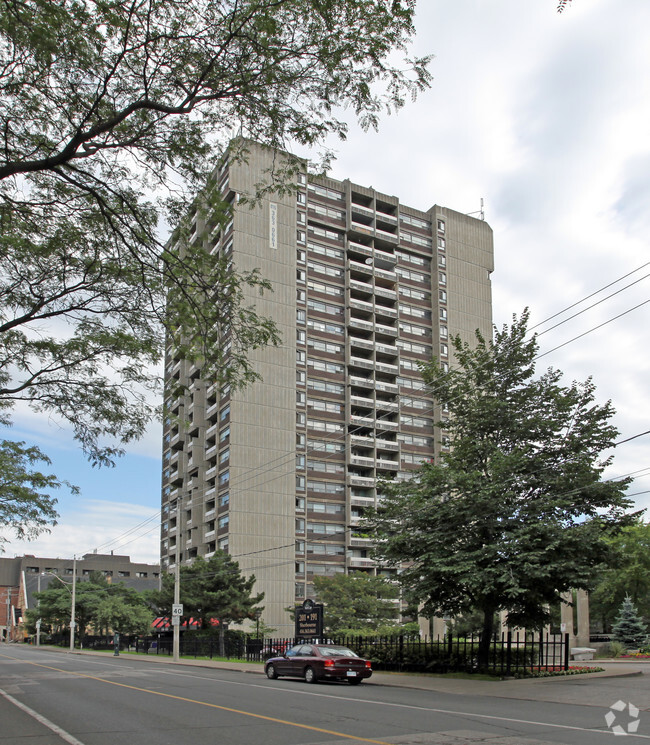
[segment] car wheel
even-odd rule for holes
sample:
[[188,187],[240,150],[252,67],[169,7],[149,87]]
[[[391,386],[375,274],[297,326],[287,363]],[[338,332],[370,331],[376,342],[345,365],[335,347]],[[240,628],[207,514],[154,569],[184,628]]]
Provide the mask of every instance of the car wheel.
[[278,678],[278,674],[273,664],[268,664],[266,668],[266,674],[269,679],[274,680]]
[[358,685],[362,682],[362,678],[349,678],[347,682],[351,685]]
[[308,683],[316,683],[317,679],[316,673],[312,667],[307,667],[304,673],[305,681]]

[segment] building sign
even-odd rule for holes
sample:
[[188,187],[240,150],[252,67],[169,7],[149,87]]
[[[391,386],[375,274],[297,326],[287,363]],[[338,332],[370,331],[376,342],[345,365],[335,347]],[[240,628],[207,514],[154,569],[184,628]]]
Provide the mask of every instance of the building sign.
[[274,249],[278,249],[278,228],[277,205],[276,203],[269,203],[269,230],[270,248]]
[[296,638],[321,638],[323,631],[323,606],[307,599],[301,607],[297,607],[295,613],[295,634]]

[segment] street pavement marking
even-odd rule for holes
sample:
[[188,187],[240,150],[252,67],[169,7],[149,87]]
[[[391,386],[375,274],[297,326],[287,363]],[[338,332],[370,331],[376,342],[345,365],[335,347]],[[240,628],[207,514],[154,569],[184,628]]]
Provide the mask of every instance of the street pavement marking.
[[[356,736],[336,731],[267,716],[201,701],[139,687],[73,671],[69,671],[33,662],[25,662],[30,665],[108,684],[180,701],[196,704],[224,711],[267,721],[317,732],[345,739],[371,743],[378,745],[391,745],[386,741]],[[71,745],[85,745],[57,727],[56,732]],[[40,717],[39,715],[5,694],[4,695],[33,716]],[[40,721],[52,729],[57,726],[42,717]]]
[[0,693],[7,700],[53,732],[70,745],[85,745],[82,742],[40,714],[13,697],[1,688]]
[[[344,738],[358,741],[374,743],[378,745],[391,745],[392,740],[377,740],[350,735],[334,731],[274,718],[186,698],[120,683],[88,675],[31,662],[27,664],[99,681],[114,685],[141,691],[179,700],[198,704],[264,720],[333,735]],[[427,712],[520,724],[539,726],[556,729],[586,732],[594,734],[612,734],[609,730],[560,724],[469,712],[425,707],[387,702],[379,702],[366,699],[355,699],[355,703],[363,703],[391,707],[422,710]],[[628,737],[650,740],[650,735],[626,733]],[[307,695],[336,698],[330,695],[311,692],[298,692]],[[258,687],[258,684],[246,684]]]

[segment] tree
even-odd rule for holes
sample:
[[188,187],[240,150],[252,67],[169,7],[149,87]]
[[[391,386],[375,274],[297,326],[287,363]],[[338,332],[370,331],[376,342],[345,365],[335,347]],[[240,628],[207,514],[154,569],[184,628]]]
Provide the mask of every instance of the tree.
[[650,523],[639,519],[608,540],[611,556],[610,564],[602,567],[595,588],[590,594],[590,614],[593,619],[600,619],[603,631],[608,632],[616,614],[625,598],[629,597],[646,621],[650,621]]
[[393,601],[399,597],[399,587],[382,577],[368,575],[362,572],[355,572],[348,575],[340,574],[330,577],[314,576],[314,586],[319,599],[325,605],[324,618],[326,630],[334,635],[344,630],[370,630],[382,625],[395,625],[398,610]]
[[[346,130],[340,111],[351,109],[363,126],[376,126],[381,111],[401,108],[406,98],[429,86],[426,58],[396,63],[396,53],[405,54],[414,31],[415,0],[104,0],[95,3],[72,0],[0,0],[0,121],[2,136],[0,159],[0,406],[9,411],[20,401],[65,421],[94,464],[111,464],[125,443],[141,435],[153,411],[146,392],[160,384],[155,369],[168,343],[183,350],[188,359],[201,363],[204,378],[237,387],[257,377],[248,360],[249,350],[280,341],[275,322],[256,313],[253,293],[271,288],[257,272],[239,273],[203,243],[192,241],[191,225],[180,219],[197,193],[215,231],[229,219],[234,195],[220,193],[214,168],[233,133],[273,147],[315,146],[332,134],[344,138]],[[284,189],[299,160],[288,156],[269,177],[267,187]],[[237,351],[227,367],[210,341],[226,333]],[[171,245],[163,246],[161,221],[178,227]]]
[[93,624],[98,629],[104,629],[126,635],[133,635],[146,634],[150,629],[154,616],[142,594],[131,588],[127,588],[122,584],[109,586],[108,592],[99,602],[93,614]]
[[623,495],[629,480],[602,480],[602,473],[612,460],[600,454],[612,447],[617,433],[611,422],[612,404],[597,405],[593,381],[560,386],[561,373],[552,369],[535,379],[536,338],[526,339],[527,311],[509,327],[494,331],[494,342],[489,342],[477,331],[474,347],[455,337],[452,342],[458,368],[446,370],[435,360],[423,367],[423,376],[437,401],[448,405],[450,421],[437,423],[448,432],[451,448],[437,463],[425,462],[403,484],[385,486],[385,497],[368,526],[377,530],[379,560],[405,565],[400,578],[424,605],[424,615],[453,616],[479,610],[483,617],[480,654],[481,664],[486,663],[496,612],[506,610],[509,624],[538,627],[548,619],[547,608],[560,602],[562,593],[574,588],[590,589],[608,548],[604,537],[624,524],[631,501]]
[[639,616],[636,608],[630,597],[626,597],[621,605],[617,619],[613,626],[613,639],[623,644],[627,648],[639,647],[647,637],[647,626]]
[[[212,619],[218,621],[220,643],[223,649],[225,624],[238,623],[246,619],[255,620],[264,608],[259,606],[264,597],[264,593],[252,595],[253,589],[256,579],[254,575],[245,578],[242,574],[238,563],[223,551],[217,551],[208,559],[197,557],[191,565],[180,566],[180,598],[185,616],[200,618],[203,629],[212,629]],[[167,573],[162,575],[162,588],[160,593],[153,593],[149,596],[157,606],[162,615],[171,616],[175,579],[174,575]]]
[[[36,447],[26,447],[24,442],[12,442],[4,440],[0,443],[0,528],[11,530],[18,539],[31,539],[44,532],[49,532],[49,526],[56,526],[57,513],[55,507],[57,500],[43,490],[57,489],[64,485],[68,486],[74,494],[78,489],[64,481],[60,481],[53,475],[47,475],[31,468],[39,462],[50,464],[50,459]],[[8,539],[0,533],[0,552],[3,552],[3,545]]]
[[[77,581],[75,595],[75,620],[78,627],[78,637],[81,644],[89,626],[98,631],[116,631],[123,634],[145,634],[150,627],[153,616],[144,594],[126,586],[122,583],[113,585],[99,572],[91,572],[87,579]],[[34,593],[38,605],[26,611],[26,628],[31,633],[35,633],[36,621],[40,618],[43,625],[58,630],[70,628],[71,612],[72,582],[59,582],[51,581],[48,587],[40,593]]]

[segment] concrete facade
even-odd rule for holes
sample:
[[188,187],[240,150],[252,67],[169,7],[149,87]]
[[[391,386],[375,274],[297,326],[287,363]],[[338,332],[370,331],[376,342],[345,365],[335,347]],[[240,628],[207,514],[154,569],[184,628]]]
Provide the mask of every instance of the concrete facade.
[[489,338],[492,326],[490,273],[493,269],[493,234],[486,222],[437,205],[424,212],[401,204],[398,198],[350,182],[308,175],[306,163],[289,192],[265,194],[253,208],[237,202],[242,195],[251,195],[283,156],[251,143],[246,163],[225,159],[216,176],[222,198],[234,205],[233,223],[221,228],[196,210],[192,234],[212,251],[230,258],[239,271],[257,268],[273,285],[273,292],[250,298],[259,313],[272,317],[282,332],[281,346],[252,352],[252,361],[263,380],[239,392],[221,390],[201,378],[201,371],[167,349],[166,378],[187,384],[189,393],[170,402],[171,416],[164,429],[161,558],[163,571],[202,555],[208,557],[220,548],[232,554],[245,573],[257,576],[256,591],[265,591],[263,620],[280,635],[293,633],[286,608],[313,596],[313,576],[353,571],[386,572],[371,559],[369,540],[355,529],[367,507],[377,503],[377,480],[403,478],[423,459],[437,458],[447,446],[444,431],[434,430],[434,421],[444,420],[445,412],[424,388],[417,364],[437,357],[443,365],[454,364],[449,338],[457,333],[470,342],[477,328]]

